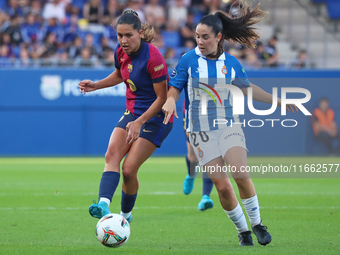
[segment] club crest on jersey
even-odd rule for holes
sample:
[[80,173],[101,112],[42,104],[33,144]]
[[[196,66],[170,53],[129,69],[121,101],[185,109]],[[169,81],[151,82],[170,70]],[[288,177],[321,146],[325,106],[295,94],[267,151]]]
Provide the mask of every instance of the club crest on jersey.
[[127,69],[130,74],[133,70],[133,65],[129,64],[128,65]]
[[227,68],[225,67],[227,66],[223,66],[222,70],[221,70],[224,75],[226,75],[228,72]]
[[127,81],[129,85],[131,91],[135,92],[137,89],[135,85],[132,81],[133,80],[127,79]]
[[198,154],[200,158],[203,158],[204,154],[202,150],[201,151],[200,147],[198,147]]

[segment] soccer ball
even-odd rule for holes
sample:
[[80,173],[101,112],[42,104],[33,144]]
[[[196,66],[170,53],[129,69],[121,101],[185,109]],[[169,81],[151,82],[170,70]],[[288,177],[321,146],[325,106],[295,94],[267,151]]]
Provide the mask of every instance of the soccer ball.
[[97,224],[96,229],[96,234],[99,241],[104,245],[108,247],[115,248],[120,247],[128,241],[130,234],[130,226],[128,222],[125,218],[118,214],[107,214],[100,219]]

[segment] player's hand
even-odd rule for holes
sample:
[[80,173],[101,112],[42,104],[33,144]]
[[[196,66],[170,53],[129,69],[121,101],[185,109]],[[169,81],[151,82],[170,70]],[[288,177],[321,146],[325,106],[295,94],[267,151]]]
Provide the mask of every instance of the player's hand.
[[128,135],[126,141],[129,144],[131,144],[138,139],[142,125],[141,123],[136,120],[136,121],[129,122],[126,127],[127,132],[128,130]]
[[80,90],[80,92],[86,94],[87,92],[91,92],[96,90],[96,87],[95,82],[94,82],[90,80],[82,80],[84,81],[80,81],[78,86]]
[[287,104],[286,106],[286,110],[293,113],[298,111],[298,107],[294,104]]
[[[298,112],[298,107],[294,104],[287,104],[286,106],[286,110],[293,113],[296,112]],[[278,102],[278,106],[281,107],[281,100],[279,97]]]
[[165,114],[164,120],[163,123],[167,125],[173,113],[178,120],[178,118],[176,110],[176,104],[173,98],[168,98],[164,105],[163,104],[162,110]]

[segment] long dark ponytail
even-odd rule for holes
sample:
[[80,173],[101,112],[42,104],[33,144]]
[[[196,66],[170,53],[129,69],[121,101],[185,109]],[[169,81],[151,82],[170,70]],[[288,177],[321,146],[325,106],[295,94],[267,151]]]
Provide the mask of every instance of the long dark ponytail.
[[216,37],[218,33],[222,33],[222,38],[218,44],[218,50],[216,55],[210,57],[219,57],[223,52],[223,46],[224,40],[237,42],[246,46],[254,48],[256,47],[256,40],[260,38],[259,34],[255,30],[257,29],[251,26],[261,21],[265,16],[268,13],[260,9],[260,4],[257,5],[255,9],[251,11],[250,7],[247,3],[243,3],[242,8],[240,4],[238,10],[239,15],[234,18],[232,13],[227,14],[221,11],[219,11],[214,14],[207,15],[202,18],[199,22],[199,24],[204,24],[212,28],[212,30],[215,34]]

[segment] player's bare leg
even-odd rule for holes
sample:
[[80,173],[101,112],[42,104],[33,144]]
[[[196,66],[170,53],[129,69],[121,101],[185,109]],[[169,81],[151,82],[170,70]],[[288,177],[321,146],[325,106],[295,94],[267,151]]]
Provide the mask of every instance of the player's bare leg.
[[244,148],[240,147],[231,147],[227,152],[224,157],[224,161],[229,165],[237,168],[237,172],[231,172],[232,176],[234,179],[238,187],[241,199],[246,199],[254,196],[256,193],[254,185],[249,175],[246,171],[242,172],[240,171],[242,166],[247,166],[247,152]]
[[143,138],[139,137],[135,142],[133,142],[128,154],[124,162],[122,167],[123,171],[122,196],[121,205],[121,215],[127,219],[130,223],[132,221],[132,217],[131,212],[134,206],[137,195],[139,184],[137,173],[140,166],[150,157],[157,147],[156,145],[149,141]]
[[[215,185],[217,191],[219,196],[220,202],[225,212],[234,224],[238,232],[239,242],[241,246],[250,246],[254,245],[252,240],[251,233],[248,228],[244,214],[240,205],[236,197],[231,183],[226,172],[215,172],[213,173],[209,172],[208,174],[211,179]],[[222,157],[218,157],[205,165],[205,169],[209,169],[206,167],[210,166],[214,167],[215,170],[217,165],[223,168],[224,164]]]
[[[238,202],[236,197],[231,183],[226,172],[221,173],[213,172],[215,173],[208,172],[208,174],[211,179],[215,185],[216,188],[218,193],[220,202],[224,210],[229,211],[233,209],[237,206]],[[212,160],[206,164],[204,166],[205,169],[209,169],[209,166],[214,167],[218,166],[216,165],[223,166],[224,162],[221,156]]]
[[190,162],[196,162],[197,165],[198,161],[198,160],[196,156],[193,148],[190,143],[191,142],[186,141],[188,142],[186,142],[187,144],[188,158]]
[[110,138],[108,147],[107,151],[105,155],[105,166],[104,171],[111,171],[120,173],[120,164],[125,155],[128,153],[131,146],[130,144],[126,143],[126,141],[128,133],[129,132],[124,129],[119,127],[116,127],[113,131]]
[[[272,236],[267,232],[266,227],[261,224],[261,221],[259,204],[254,185],[248,173],[244,170],[247,165],[247,152],[245,148],[239,147],[231,147],[227,152],[224,158],[226,163],[231,166],[236,167],[236,172],[231,172],[234,179],[237,184],[242,202],[249,218],[254,233],[257,237],[258,241],[261,245],[265,245],[271,242]],[[240,168],[243,167],[243,169]]]
[[105,155],[105,167],[102,176],[99,189],[99,201],[97,205],[94,200],[94,203],[89,207],[89,211],[90,215],[96,218],[100,218],[105,215],[110,213],[109,206],[111,202],[114,193],[118,185],[120,177],[120,163],[123,158],[132,146],[126,143],[126,139],[128,132],[124,129],[117,127],[113,131],[110,138],[108,147],[107,151]]

